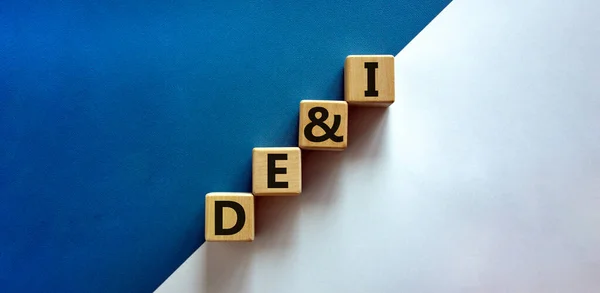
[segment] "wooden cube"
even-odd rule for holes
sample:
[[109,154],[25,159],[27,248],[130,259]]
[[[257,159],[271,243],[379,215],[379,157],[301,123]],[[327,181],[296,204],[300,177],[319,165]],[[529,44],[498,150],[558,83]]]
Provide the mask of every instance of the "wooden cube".
[[248,193],[236,193],[215,192],[206,194],[205,203],[205,239],[208,241],[253,241],[254,237],[254,198],[252,194]]
[[350,105],[367,106],[382,106],[386,107],[392,104],[395,100],[394,56],[390,55],[350,55],[345,59],[344,74],[344,83],[345,99]]
[[330,101],[308,100],[303,100],[300,104],[299,127],[299,147],[303,149],[316,150],[343,150],[347,147],[348,137],[348,104],[344,101]]
[[273,147],[269,148],[254,148],[252,158],[252,172],[253,194],[256,196],[275,196],[279,195],[284,196],[290,195],[292,196],[301,194],[301,150],[297,147]]

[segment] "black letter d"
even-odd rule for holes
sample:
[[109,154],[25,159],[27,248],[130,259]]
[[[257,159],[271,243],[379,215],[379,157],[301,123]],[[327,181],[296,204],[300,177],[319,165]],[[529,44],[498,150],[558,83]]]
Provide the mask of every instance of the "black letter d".
[[[239,203],[232,201],[215,201],[215,235],[233,235],[237,233],[244,227],[246,218],[244,208]],[[234,226],[227,229],[223,228],[223,208],[230,208],[234,210],[237,215],[237,220]]]

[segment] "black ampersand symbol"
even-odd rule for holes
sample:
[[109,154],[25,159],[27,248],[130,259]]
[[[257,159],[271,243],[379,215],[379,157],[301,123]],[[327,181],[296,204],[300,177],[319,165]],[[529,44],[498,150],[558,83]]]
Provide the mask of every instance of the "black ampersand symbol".
[[[334,121],[331,129],[325,122],[329,115],[327,109],[323,107],[315,107],[309,110],[308,115],[311,122],[306,125],[304,129],[304,134],[306,138],[310,141],[315,142],[323,142],[329,139],[335,142],[343,142],[343,136],[339,136],[335,135],[340,125],[341,119],[341,115],[334,115]],[[326,133],[321,136],[317,137],[313,135],[312,131],[315,126],[319,126]],[[316,113],[321,113],[320,119],[316,117]]]

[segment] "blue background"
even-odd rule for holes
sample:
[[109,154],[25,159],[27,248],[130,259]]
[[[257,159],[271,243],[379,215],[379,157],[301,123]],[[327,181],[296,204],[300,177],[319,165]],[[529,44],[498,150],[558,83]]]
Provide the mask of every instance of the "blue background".
[[251,191],[251,149],[256,146],[296,146],[298,102],[302,99],[343,99],[342,77],[344,57],[350,54],[397,54],[449,1],[375,1],[260,1],[254,2],[148,1],[4,1],[0,5],[0,292],[151,292],[204,241],[204,195],[211,191]]

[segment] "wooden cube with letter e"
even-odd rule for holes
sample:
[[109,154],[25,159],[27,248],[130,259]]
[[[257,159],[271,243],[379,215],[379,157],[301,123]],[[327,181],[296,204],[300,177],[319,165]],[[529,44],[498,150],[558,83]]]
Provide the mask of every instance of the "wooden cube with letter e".
[[297,147],[272,147],[270,148],[254,148],[252,155],[252,172],[253,194],[257,196],[275,196],[279,195],[284,196],[292,196],[300,194],[302,189],[301,174],[301,150]]
[[367,106],[382,106],[386,107],[392,104],[395,100],[394,67],[394,56],[390,55],[350,55],[345,59],[344,74],[344,91],[345,99],[350,105]]
[[208,241],[254,241],[254,198],[252,194],[248,193],[238,193],[215,192],[206,194],[205,203],[205,239]]
[[316,150],[343,150],[347,147],[348,141],[348,103],[344,101],[308,100],[304,100],[300,102],[299,125],[299,147],[303,149]]

